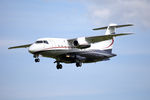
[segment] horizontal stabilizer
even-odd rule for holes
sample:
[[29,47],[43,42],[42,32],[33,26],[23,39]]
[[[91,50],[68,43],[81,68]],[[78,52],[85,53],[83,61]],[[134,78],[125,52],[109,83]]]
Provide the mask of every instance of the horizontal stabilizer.
[[26,48],[32,45],[33,44],[25,44],[27,45],[23,45],[11,47],[7,48],[9,49],[22,48]]
[[[133,26],[133,24],[125,24],[123,25],[111,24],[109,27],[121,28],[122,27]],[[104,26],[106,27],[95,28],[92,30],[101,30],[109,28],[107,27],[109,26]]]

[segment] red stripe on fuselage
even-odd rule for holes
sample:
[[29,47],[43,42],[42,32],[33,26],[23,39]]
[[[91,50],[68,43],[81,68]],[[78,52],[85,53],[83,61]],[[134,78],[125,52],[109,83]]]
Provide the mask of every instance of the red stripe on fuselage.
[[113,45],[114,41],[113,37],[112,39],[112,43],[107,47],[105,48],[108,48]]
[[63,47],[55,47],[45,48],[45,50],[49,50],[57,48],[72,48],[70,47],[65,46]]

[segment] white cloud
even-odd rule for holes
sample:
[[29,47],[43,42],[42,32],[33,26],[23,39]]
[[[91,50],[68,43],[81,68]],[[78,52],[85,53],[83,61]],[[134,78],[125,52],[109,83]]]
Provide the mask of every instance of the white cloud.
[[99,9],[95,7],[91,8],[89,16],[94,20],[98,22],[99,24],[99,20],[104,19],[108,19],[110,16],[110,10],[108,9]]
[[105,24],[105,25],[109,23],[115,22],[116,23],[133,23],[142,26],[146,27],[150,27],[150,12],[149,14],[150,8],[150,1],[146,0],[115,0],[117,1],[111,0],[107,0],[103,1],[99,0],[84,0],[84,2],[83,2],[88,8],[88,14],[90,18],[91,18],[95,25],[96,24]]

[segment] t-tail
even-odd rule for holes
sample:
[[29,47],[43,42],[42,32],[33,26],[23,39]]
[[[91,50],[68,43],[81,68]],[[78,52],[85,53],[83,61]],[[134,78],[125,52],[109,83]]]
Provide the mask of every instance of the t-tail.
[[[115,35],[116,31],[116,28],[126,27],[129,26],[133,26],[133,24],[117,25],[118,24],[111,24],[108,26],[103,27],[99,28],[92,29],[94,30],[101,30],[106,29],[105,35]],[[107,40],[103,42],[104,46],[103,50],[108,51],[106,52],[112,53],[112,50],[114,41],[114,37],[113,37],[109,40]],[[125,33],[123,33],[121,34],[127,34]],[[131,33],[127,33],[128,34],[126,35],[130,34]],[[117,34],[116,33],[116,35],[117,35]]]

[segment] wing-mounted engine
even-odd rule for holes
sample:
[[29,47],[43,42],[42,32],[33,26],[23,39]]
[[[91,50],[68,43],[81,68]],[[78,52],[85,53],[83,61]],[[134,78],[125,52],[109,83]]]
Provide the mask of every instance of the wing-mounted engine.
[[82,49],[88,48],[92,45],[90,44],[86,41],[85,37],[81,37],[76,39],[72,42],[72,43],[74,47],[81,49]]

